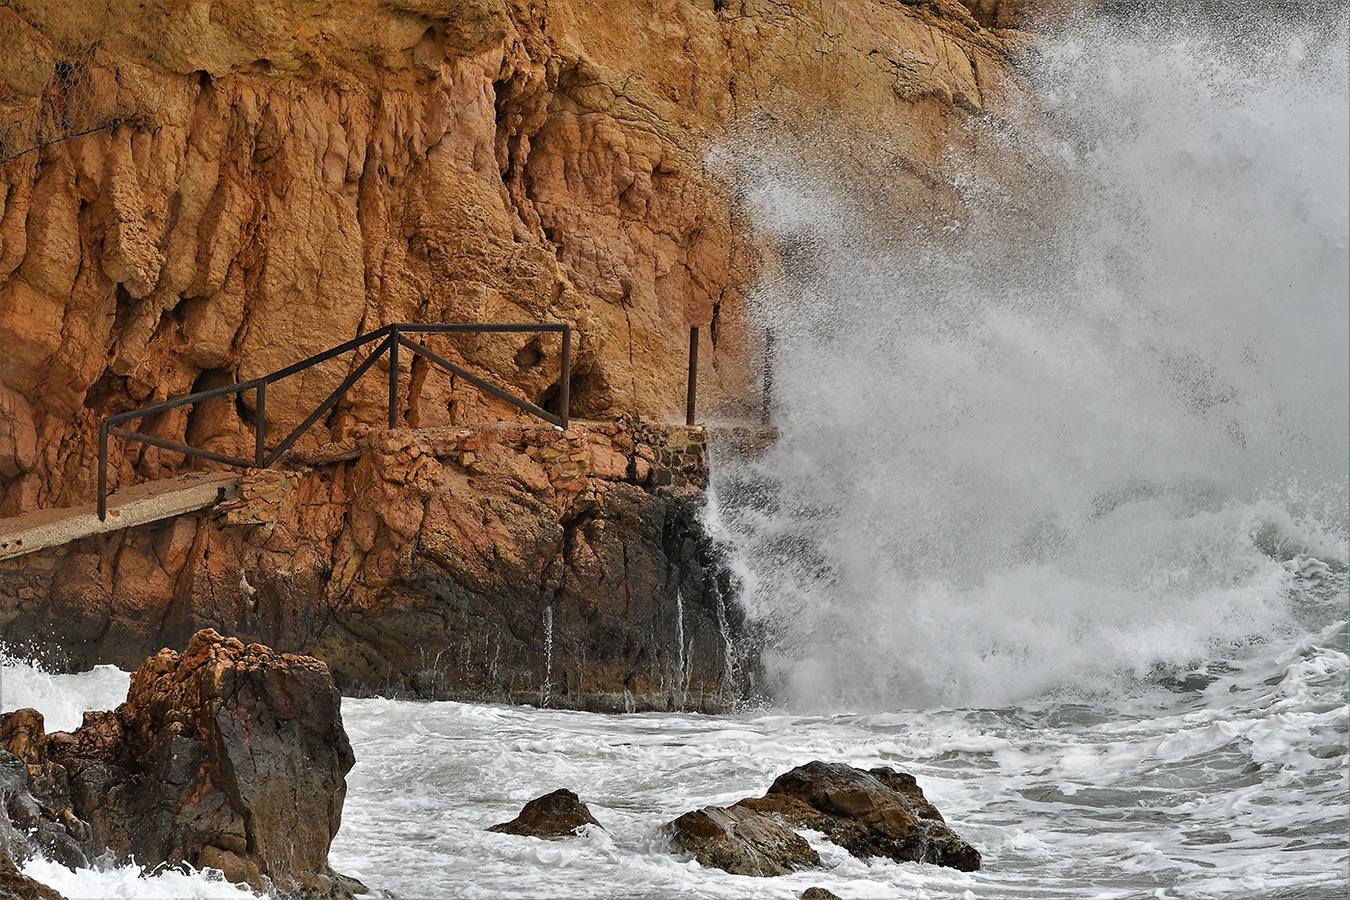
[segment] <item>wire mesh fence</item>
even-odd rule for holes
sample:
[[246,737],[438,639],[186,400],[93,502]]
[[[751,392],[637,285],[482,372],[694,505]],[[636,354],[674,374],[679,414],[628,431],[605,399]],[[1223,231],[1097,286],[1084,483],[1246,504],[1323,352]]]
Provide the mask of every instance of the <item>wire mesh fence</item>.
[[98,41],[55,40],[19,15],[7,2],[0,2],[0,56],[8,58],[0,63],[0,164],[7,163],[47,146],[103,131],[112,131],[124,123],[153,128],[157,110],[155,102],[147,102],[143,92],[132,93],[122,87],[122,73]]

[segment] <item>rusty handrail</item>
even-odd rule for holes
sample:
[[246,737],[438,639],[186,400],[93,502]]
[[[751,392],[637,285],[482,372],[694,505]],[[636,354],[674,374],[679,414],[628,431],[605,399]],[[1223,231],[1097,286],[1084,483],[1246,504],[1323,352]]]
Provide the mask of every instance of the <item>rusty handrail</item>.
[[[98,520],[106,521],[108,442],[110,435],[235,466],[263,468],[273,465],[304,433],[328,413],[381,356],[389,355],[388,427],[397,428],[398,408],[398,367],[400,346],[528,413],[566,430],[569,426],[572,327],[565,323],[396,323],[379,328],[269,374],[234,384],[205,390],[105,417],[100,423],[98,469]],[[421,344],[407,339],[402,334],[529,333],[559,332],[562,338],[557,415],[516,396],[440,356]],[[254,455],[252,460],[195,448],[183,443],[119,428],[120,424],[207,399],[250,391],[255,391]],[[266,386],[375,341],[381,342],[306,419],[292,430],[271,452],[266,452]]]

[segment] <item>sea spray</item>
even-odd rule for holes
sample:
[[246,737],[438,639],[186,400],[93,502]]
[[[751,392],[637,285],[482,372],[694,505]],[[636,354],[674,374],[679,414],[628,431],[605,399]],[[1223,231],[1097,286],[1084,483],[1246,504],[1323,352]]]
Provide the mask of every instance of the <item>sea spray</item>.
[[[756,318],[776,335],[775,445],[755,459],[718,467],[710,525],[731,544],[747,610],[775,636],[766,662],[782,699],[827,709],[1012,702],[1051,690],[1091,693],[1325,624],[1345,606],[1350,397],[1347,174],[1350,134],[1345,27],[1274,23],[1262,33],[1226,32],[1224,20],[1180,26],[1154,18],[1086,22],[1048,42],[1026,66],[1039,106],[972,119],[971,143],[992,152],[973,158],[954,150],[943,177],[957,204],[924,211],[877,208],[875,183],[849,184],[749,137],[713,157],[737,181],[749,219],[783,256],[752,297]],[[1293,558],[1327,566],[1320,592],[1300,592]],[[1256,538],[1274,529],[1281,552]]]

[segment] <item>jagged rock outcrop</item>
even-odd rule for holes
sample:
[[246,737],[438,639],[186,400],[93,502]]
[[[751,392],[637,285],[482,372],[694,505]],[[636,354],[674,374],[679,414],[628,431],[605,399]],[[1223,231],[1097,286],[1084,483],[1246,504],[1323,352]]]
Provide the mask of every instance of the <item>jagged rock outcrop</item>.
[[928,802],[913,776],[885,767],[863,770],[843,764],[814,761],[778,776],[762,798],[746,798],[729,807],[708,807],[683,815],[665,827],[676,849],[691,853],[703,864],[746,875],[776,875],[819,864],[818,854],[792,829],[815,830],[861,859],[883,857],[898,861],[926,862],[972,872],[980,867],[980,853],[949,829],[938,810]]
[[[58,892],[19,871],[18,865],[37,853],[45,853],[69,866],[87,865],[87,857],[80,841],[89,842],[89,826],[70,815],[61,816],[58,811],[38,803],[31,794],[29,765],[8,750],[0,749],[0,900],[63,900]],[[41,716],[33,710],[21,710],[0,718],[0,747],[12,745],[19,749],[31,748],[30,738],[34,733],[41,734]]]
[[567,789],[559,789],[528,802],[517,817],[508,822],[492,826],[489,831],[500,833],[549,839],[573,836],[586,826],[603,828],[577,794]]
[[229,879],[290,894],[347,897],[360,885],[332,872],[327,865],[328,846],[340,826],[346,775],[355,761],[340,716],[340,698],[326,665],[313,658],[279,654],[259,644],[247,645],[207,630],[194,635],[184,651],[161,650],[133,673],[126,703],[111,712],[87,712],[79,730],[43,735],[40,716],[28,709],[0,716],[0,732],[8,736],[9,751],[23,754],[42,816],[80,822],[82,850],[92,857],[105,851],[147,867],[183,864],[221,869]]
[[0,638],[12,645],[38,646],[73,669],[110,661],[130,670],[160,646],[181,644],[202,627],[325,659],[343,690],[609,709],[725,709],[753,689],[754,662],[726,570],[699,520],[707,464],[705,431],[627,420],[578,426],[566,435],[545,424],[375,432],[297,462],[297,467],[246,475],[237,499],[207,513],[127,530],[0,562]]

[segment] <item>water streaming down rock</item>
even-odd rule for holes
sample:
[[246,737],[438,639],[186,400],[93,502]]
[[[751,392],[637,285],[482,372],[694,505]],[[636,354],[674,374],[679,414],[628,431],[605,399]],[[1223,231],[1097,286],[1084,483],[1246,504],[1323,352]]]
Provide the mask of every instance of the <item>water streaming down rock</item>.
[[684,709],[688,682],[688,661],[685,654],[691,649],[686,647],[684,602],[682,591],[676,590],[675,669],[673,676],[672,704],[674,709]]
[[553,607],[550,605],[545,608],[543,615],[544,643],[544,673],[541,688],[540,707],[548,707],[550,703],[552,690],[553,640]]
[[[717,474],[711,519],[735,550],[746,605],[774,636],[769,669],[783,698],[822,709],[1013,702],[1051,689],[1096,689],[1234,652],[1254,641],[1301,635],[1343,612],[1347,534],[1346,458],[1350,457],[1347,273],[1347,43],[1344,11],[1309,22],[1276,17],[1257,30],[1220,18],[1181,26],[1151,16],[1081,23],[1042,47],[1027,68],[1041,107],[972,124],[968,153],[954,149],[944,179],[960,204],[935,210],[889,209],[872,202],[884,192],[747,140],[716,156],[742,189],[749,218],[781,252],[781,266],[756,289],[756,315],[776,333],[776,446]],[[1298,574],[1313,558],[1325,565],[1320,593],[1301,589]],[[855,134],[833,149],[844,160]]]

